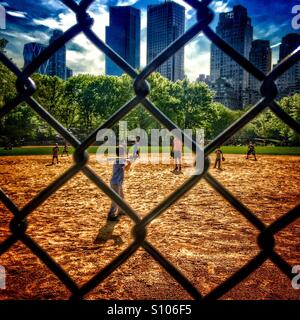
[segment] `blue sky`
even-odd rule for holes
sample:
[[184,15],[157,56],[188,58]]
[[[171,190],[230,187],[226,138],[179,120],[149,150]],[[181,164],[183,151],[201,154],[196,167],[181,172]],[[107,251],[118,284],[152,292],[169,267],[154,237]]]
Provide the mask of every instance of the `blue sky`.
[[[7,22],[5,30],[0,30],[1,36],[9,40],[7,52],[20,67],[23,63],[22,52],[24,43],[33,41],[47,44],[53,29],[58,28],[66,30],[76,22],[75,15],[60,0],[0,0],[0,4],[7,9]],[[212,26],[214,29],[218,21],[218,13],[230,11],[234,5],[239,4],[247,7],[249,16],[251,17],[254,28],[254,38],[269,39],[273,48],[273,62],[275,63],[278,57],[278,46],[282,37],[288,33],[297,31],[293,30],[291,24],[292,16],[292,6],[300,4],[300,0],[218,0],[212,2],[211,6],[216,13]],[[102,74],[104,69],[104,57],[83,35],[79,35],[72,42],[67,45],[67,64],[77,73],[87,73]],[[156,0],[97,0],[90,8],[90,14],[95,20],[93,29],[101,38],[105,40],[105,27],[108,23],[108,5],[132,5],[142,10],[142,29],[141,60],[142,67],[146,62],[146,5],[163,2]],[[210,52],[210,43],[201,33],[185,49],[185,72],[192,81],[201,73],[209,74]],[[195,21],[195,11],[181,0],[174,0],[186,7],[186,28],[190,27]]]

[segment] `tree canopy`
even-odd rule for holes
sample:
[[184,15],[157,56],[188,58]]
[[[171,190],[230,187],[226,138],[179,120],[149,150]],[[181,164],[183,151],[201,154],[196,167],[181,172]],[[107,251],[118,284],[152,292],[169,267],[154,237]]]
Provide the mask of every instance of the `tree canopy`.
[[[65,81],[57,77],[52,77],[38,74],[34,74],[33,79],[37,85],[37,89],[33,96],[42,106],[69,130],[82,139],[107,120],[110,116],[134,96],[132,79],[127,74],[120,77],[82,74],[72,77]],[[205,139],[212,139],[220,133],[242,115],[244,111],[234,111],[214,101],[214,94],[205,83],[185,80],[173,82],[163,77],[158,73],[153,73],[148,80],[151,86],[150,100],[175,123],[182,128],[194,129],[203,128],[205,132]],[[34,141],[39,142],[52,140],[57,138],[57,133],[48,125],[30,108],[23,102],[0,121],[0,137],[5,137],[13,141]],[[272,112],[267,110],[256,118],[235,136],[236,138],[251,139],[258,137],[275,139],[292,143],[299,143],[299,136],[279,120]],[[128,128],[133,129],[138,127],[148,131],[153,128],[161,128],[161,124],[141,106],[134,108],[124,119],[128,122]],[[0,64],[0,107],[16,96],[15,82],[16,78],[6,67]],[[296,120],[300,122],[300,93],[290,97],[286,97],[279,102],[282,108]],[[0,50],[4,51],[6,42],[0,39]]]

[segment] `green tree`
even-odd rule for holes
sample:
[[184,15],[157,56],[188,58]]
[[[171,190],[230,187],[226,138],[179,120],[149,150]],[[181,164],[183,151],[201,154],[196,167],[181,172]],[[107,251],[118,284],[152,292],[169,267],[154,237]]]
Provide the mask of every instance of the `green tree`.
[[[283,109],[285,111],[299,123],[300,123],[300,94],[295,94],[295,95],[281,99],[280,104],[280,105]],[[299,134],[298,134],[290,128],[278,118],[274,115],[273,118],[273,124],[274,126],[278,131],[280,135],[283,139],[288,140],[295,144],[300,142],[300,138]]]
[[[15,87],[16,77],[4,64],[0,63],[0,107],[2,106],[11,100],[16,96],[16,91]],[[0,52],[5,53],[5,49],[8,43],[7,39],[0,39]]]

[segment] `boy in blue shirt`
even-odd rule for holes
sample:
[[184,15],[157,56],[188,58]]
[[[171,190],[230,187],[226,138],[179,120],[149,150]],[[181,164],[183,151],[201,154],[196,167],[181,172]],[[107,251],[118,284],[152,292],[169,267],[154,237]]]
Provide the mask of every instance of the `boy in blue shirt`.
[[[121,147],[118,147],[116,151],[117,155],[117,158],[114,163],[113,168],[113,172],[112,177],[110,183],[112,189],[122,198],[124,198],[123,186],[124,178],[124,172],[125,170],[129,170],[130,166],[131,163],[127,160],[125,158],[125,151],[124,147],[120,146]],[[111,221],[115,221],[118,220],[120,214],[122,214],[123,213],[119,212],[119,208],[113,200],[108,215],[107,220]]]

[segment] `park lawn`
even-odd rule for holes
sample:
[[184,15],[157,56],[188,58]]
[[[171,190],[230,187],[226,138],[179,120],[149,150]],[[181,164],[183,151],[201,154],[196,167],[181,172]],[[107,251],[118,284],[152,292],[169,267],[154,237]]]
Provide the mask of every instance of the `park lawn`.
[[[35,155],[51,155],[53,147],[47,146],[35,146],[29,147],[25,146],[27,147],[16,147],[12,149],[14,150],[4,150],[4,147],[0,148],[0,156],[7,156],[11,155],[14,156]],[[87,150],[91,153],[96,153],[97,147],[92,146]],[[74,151],[74,147],[69,147],[69,152],[71,155]],[[63,148],[64,147],[60,146],[60,150],[59,152],[61,155]]]
[[[256,152],[257,154],[278,155],[300,155],[300,147],[291,147],[271,146],[257,146],[256,148]],[[221,149],[225,154],[246,154],[248,149],[247,146],[222,146]]]
[[[35,146],[32,147],[16,147],[11,150],[4,150],[4,147],[0,148],[0,156],[7,156],[12,155],[10,156],[27,155],[51,155],[53,147]],[[278,155],[300,155],[300,147],[289,147],[267,146],[257,146],[256,149],[257,154]],[[247,146],[222,146],[221,148],[224,154],[245,154],[247,151]],[[92,146],[88,148],[88,152],[92,154],[97,152],[98,146]],[[158,152],[159,149],[166,153],[167,149],[164,147],[154,147],[152,152]],[[69,147],[69,152],[71,155],[74,151],[74,148]],[[60,147],[60,152],[62,152],[63,147]],[[142,153],[146,147],[142,147]]]

